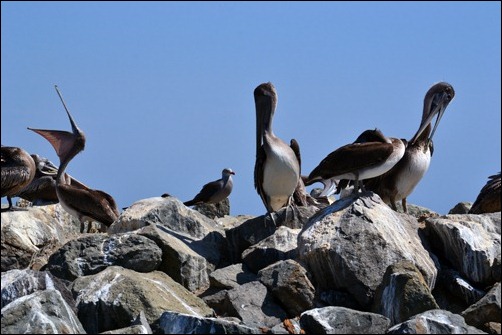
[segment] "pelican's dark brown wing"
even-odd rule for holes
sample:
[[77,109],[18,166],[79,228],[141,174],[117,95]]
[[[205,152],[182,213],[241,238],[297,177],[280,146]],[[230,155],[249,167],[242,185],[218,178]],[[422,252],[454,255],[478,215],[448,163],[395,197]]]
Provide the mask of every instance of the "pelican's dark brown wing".
[[372,167],[385,161],[393,152],[393,146],[391,143],[371,142],[366,142],[364,143],[354,143],[343,146],[329,154],[309,175],[309,181],[320,179],[328,179],[365,168]]
[[108,194],[103,191],[83,188],[77,188],[64,184],[60,184],[59,189],[60,197],[64,197],[66,205],[78,213],[80,217],[86,217],[109,226],[118,218],[119,213],[114,199]]
[[477,214],[498,212],[501,211],[501,173],[499,172],[498,174],[490,176],[488,181],[485,185],[481,190],[474,203],[469,211],[470,214]]

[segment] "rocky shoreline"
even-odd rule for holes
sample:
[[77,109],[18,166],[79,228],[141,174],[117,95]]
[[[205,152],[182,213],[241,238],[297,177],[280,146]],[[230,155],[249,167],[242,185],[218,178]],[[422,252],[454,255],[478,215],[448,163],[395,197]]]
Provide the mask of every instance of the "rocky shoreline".
[[218,206],[190,209],[174,197],[142,199],[127,208],[105,233],[79,233],[80,224],[58,205],[29,207],[26,211],[2,212],[1,262],[2,280],[2,333],[190,333],[194,334],[211,333],[259,334],[398,333],[500,333],[501,213],[466,215],[469,205],[459,204],[453,211],[458,214],[441,215],[410,204],[410,215],[392,211],[377,195],[370,193],[357,198],[345,198],[321,209],[313,206],[301,207],[294,211],[282,209],[271,216],[228,216],[228,199]]

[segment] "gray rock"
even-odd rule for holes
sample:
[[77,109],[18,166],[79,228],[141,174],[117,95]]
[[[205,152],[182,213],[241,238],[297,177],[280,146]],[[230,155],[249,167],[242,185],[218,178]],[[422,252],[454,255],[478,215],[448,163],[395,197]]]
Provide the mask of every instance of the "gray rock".
[[161,316],[159,323],[160,325],[160,329],[163,334],[261,334],[258,328],[251,328],[232,321],[228,321],[224,319],[212,318],[205,318],[173,312],[164,312]]
[[353,310],[343,307],[324,307],[322,308],[316,308],[302,313],[300,317],[300,324],[307,334],[384,334],[390,325],[390,320],[382,315],[372,313]]
[[501,323],[501,283],[499,282],[482,298],[474,304],[461,313],[465,320],[467,324],[482,329],[485,324],[492,322]]
[[438,309],[439,307],[424,280],[422,275],[414,265],[408,261],[401,261],[388,267],[382,284],[378,289],[375,296],[375,302],[373,312],[387,316],[391,321],[391,325],[405,321],[411,316],[433,309]]
[[468,214],[469,211],[472,206],[472,203],[470,202],[460,202],[451,209],[448,213],[449,214]]
[[167,310],[199,316],[213,316],[213,311],[202,300],[191,293],[164,273],[159,271],[147,273],[141,273],[115,266],[110,266],[98,274],[77,278],[72,285],[72,290],[76,298],[78,309],[78,315],[87,333],[94,333],[128,327],[133,319],[143,310],[150,325],[157,322],[161,314]]
[[303,312],[314,307],[314,302],[315,290],[308,277],[306,271],[300,264],[293,260],[285,260],[273,264],[259,271],[258,275],[261,282],[265,285],[275,298],[279,301],[290,317],[298,316]]
[[371,308],[375,291],[382,281],[386,268],[390,265],[402,260],[408,260],[414,263],[424,277],[428,287],[432,289],[436,281],[437,270],[433,261],[423,246],[417,232],[418,226],[417,220],[412,216],[395,212],[376,195],[371,192],[356,199],[352,197],[344,198],[321,210],[308,221],[298,238],[298,246],[300,258],[312,275],[314,285],[320,290],[338,290],[350,292],[363,308]]
[[281,226],[270,236],[251,246],[242,252],[242,262],[247,265],[249,269],[256,273],[267,266],[281,260],[292,259],[297,258],[298,254],[297,247],[297,237],[301,229],[293,229],[283,226]]
[[137,233],[155,241],[159,245],[162,250],[162,262],[158,269],[166,273],[176,281],[192,292],[200,291],[209,287],[209,275],[222,262],[222,251],[227,244],[221,232],[217,231],[210,232],[202,239],[190,237],[164,228],[160,225],[148,225],[136,231]]
[[113,224],[108,229],[109,234],[136,230],[148,225],[158,225],[166,229],[188,236],[199,239],[203,238],[212,231],[221,229],[218,224],[204,215],[187,207],[175,197],[169,197],[165,198],[159,197],[155,197],[137,201],[125,210]]
[[209,276],[210,282],[211,287],[216,288],[225,289],[229,289],[238,287],[243,284],[253,281],[257,280],[257,275],[248,270],[246,266],[241,263],[236,264],[232,265],[213,271]]
[[437,309],[424,312],[425,313],[418,314],[411,318],[409,320],[391,327],[387,332],[389,334],[486,334],[486,333],[474,327],[467,325],[463,317],[444,310]]
[[283,226],[293,229],[300,229],[317,210],[313,205],[306,207],[299,207],[294,211],[290,208],[283,208],[269,215],[264,215],[245,221],[239,225],[226,230],[225,231],[226,238],[230,249],[230,259],[232,263],[238,263],[242,262],[242,254],[244,250],[266,238],[273,234],[278,227]]
[[230,214],[230,202],[228,197],[220,202],[213,204],[209,204],[203,203],[194,205],[193,208],[195,210],[211,219],[221,218],[225,216]]
[[500,212],[488,214],[476,215],[469,214],[465,215],[449,215],[439,218],[429,218],[425,220],[426,231],[432,250],[439,256],[449,262],[454,269],[458,271],[473,284],[492,285],[500,280],[501,246],[501,217]]
[[13,269],[20,269],[28,267],[37,270],[44,266],[50,254],[62,245],[67,241],[79,235],[80,223],[58,205],[53,205],[37,207],[29,207],[25,210],[21,211],[9,211],[1,213],[1,243],[2,247],[1,260],[1,272]]
[[23,334],[27,333],[34,334],[85,334],[84,328],[70,306],[65,301],[58,290],[49,289],[42,291],[37,291],[33,293],[22,297],[7,305],[1,309],[1,334]]
[[59,291],[62,297],[70,308],[76,313],[75,302],[70,290],[66,287],[64,282],[50,273],[45,271],[36,271],[28,269],[20,270],[14,269],[6,272],[2,272],[1,277],[1,304],[2,308],[13,301],[21,297],[32,294],[37,291],[41,291],[50,289],[54,289]]
[[275,301],[272,295],[267,292],[267,288],[259,282],[256,281],[244,284],[239,287],[227,291],[225,295],[225,299],[224,303],[227,311],[226,315],[237,317],[246,325],[250,327],[272,327],[286,318],[286,313]]
[[119,265],[140,272],[149,272],[155,270],[159,265],[161,261],[162,253],[161,249],[150,239],[136,234],[126,233],[109,236],[105,234],[97,234],[87,235],[67,243],[50,257],[47,269],[56,276],[68,280],[73,280],[78,277],[97,273],[112,265]]

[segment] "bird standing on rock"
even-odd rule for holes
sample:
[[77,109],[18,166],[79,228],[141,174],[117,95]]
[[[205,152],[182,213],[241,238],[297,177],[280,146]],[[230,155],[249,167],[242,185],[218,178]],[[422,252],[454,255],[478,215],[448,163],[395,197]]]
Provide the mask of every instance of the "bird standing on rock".
[[230,168],[226,168],[222,170],[222,178],[208,183],[204,185],[201,191],[191,200],[184,202],[184,206],[191,206],[200,203],[217,203],[223,200],[229,196],[233,188],[233,184],[232,175],[236,175]]

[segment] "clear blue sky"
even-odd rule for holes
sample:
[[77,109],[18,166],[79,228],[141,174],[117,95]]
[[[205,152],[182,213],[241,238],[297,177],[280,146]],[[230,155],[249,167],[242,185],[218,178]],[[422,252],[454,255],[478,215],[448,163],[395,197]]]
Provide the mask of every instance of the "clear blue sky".
[[429,170],[407,201],[445,214],[460,201],[473,202],[489,176],[501,170],[501,2],[174,2],[13,2],[1,1],[1,143],[45,156],[58,165],[58,158],[48,142],[26,127],[71,130],[70,125],[53,85],[58,85],[74,118],[87,137],[86,149],[70,162],[67,172],[91,187],[111,194],[122,208],[139,200],[168,193],[184,201],[191,199],[205,183],[220,178],[222,168],[229,167],[236,172],[231,200],[231,215],[260,215],[267,212],[253,186],[255,154],[255,112],[253,89],[261,83],[271,81],[276,87],[279,98],[274,123],[274,132],[285,141],[296,138],[301,146],[303,174],[307,174],[331,151],[354,140],[364,130],[378,127],[388,136],[410,139],[419,127],[424,95],[432,84],[443,80],[452,84],[456,92],[434,136],[435,151]]

